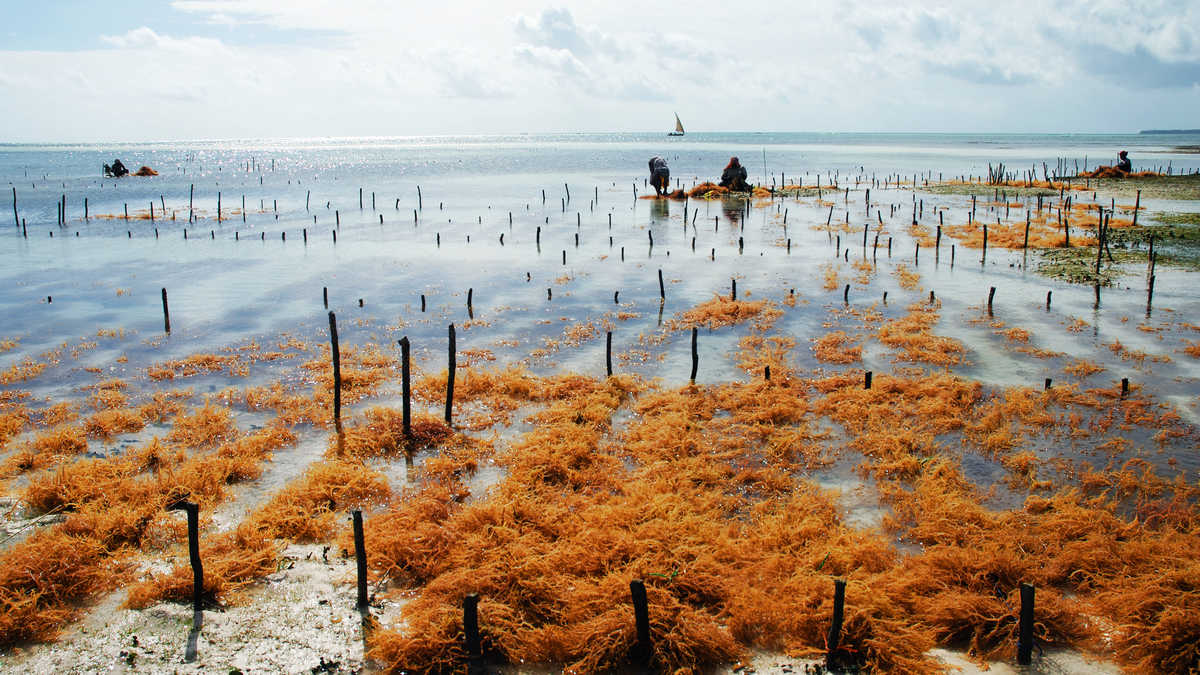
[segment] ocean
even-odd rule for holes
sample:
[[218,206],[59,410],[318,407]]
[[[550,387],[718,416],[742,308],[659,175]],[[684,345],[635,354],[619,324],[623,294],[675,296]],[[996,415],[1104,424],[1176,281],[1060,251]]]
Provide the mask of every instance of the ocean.
[[[963,374],[995,387],[1039,383],[1062,363],[1015,356],[990,329],[970,322],[992,286],[1006,323],[1032,330],[1040,347],[1109,363],[1113,374],[1130,370],[1106,345],[1117,339],[1132,349],[1156,349],[1156,335],[1132,329],[1146,311],[1145,282],[1132,270],[1094,306],[1093,289],[1035,275],[1036,254],[995,249],[982,265],[978,251],[917,253],[903,225],[918,206],[924,223],[940,210],[946,222],[965,222],[972,203],[963,195],[916,194],[894,183],[986,175],[990,162],[1015,170],[1112,164],[1118,149],[1128,149],[1137,169],[1200,170],[1200,156],[1173,149],[1200,143],[1200,136],[726,133],[669,138],[663,133],[213,141],[78,145],[0,145],[0,179],[16,190],[17,227],[5,194],[0,210],[10,220],[0,231],[0,310],[8,317],[0,337],[17,343],[0,357],[4,369],[64,346],[96,343],[21,386],[50,399],[74,396],[100,372],[132,379],[155,362],[293,336],[322,341],[328,322],[323,292],[342,323],[342,344],[390,344],[409,335],[419,362],[433,368],[442,363],[447,323],[474,322],[459,337],[460,346],[490,349],[499,364],[523,362],[536,371],[603,372],[603,336],[530,360],[531,351],[560,341],[563,326],[593,321],[616,307],[630,315],[614,329],[615,349],[629,349],[675,314],[728,289],[735,277],[742,292],[777,301],[794,290],[802,299],[779,326],[799,337],[799,366],[819,367],[804,347],[844,295],[821,287],[825,266],[837,263],[849,274],[856,260],[880,265],[872,285],[850,284],[849,303],[878,305],[893,314],[932,289],[944,305],[939,332],[963,340],[972,350]],[[754,182],[838,183],[838,192],[815,198],[776,200],[748,211],[729,201],[644,201],[647,158],[664,155],[681,187],[716,178],[730,155],[740,156]],[[1196,362],[1185,358],[1131,375],[1154,386],[1193,420]],[[651,358],[631,360],[629,368],[672,385],[686,381],[691,358],[684,337],[671,336]],[[1195,316],[1194,272],[1160,267],[1154,305],[1177,316]],[[703,336],[701,378],[714,381],[745,376],[729,358],[745,330]],[[103,178],[100,166],[115,159],[156,169],[155,177]],[[893,272],[901,264],[921,274],[921,294],[902,288]],[[890,254],[861,245],[862,226],[877,234],[885,225]],[[863,367],[884,371],[892,365],[885,350],[868,348]],[[1148,210],[1196,211],[1196,203],[1143,200]],[[844,242],[821,229],[827,221],[847,223]],[[168,291],[172,333],[164,334],[161,290]],[[1062,325],[1080,317],[1091,327],[1086,333],[1065,332]],[[864,211],[864,191],[875,180],[871,200],[882,213]],[[230,384],[217,378],[198,378],[210,393]],[[666,302],[659,304],[658,270],[666,277]],[[124,331],[122,339],[97,339],[101,331]],[[1021,208],[987,218],[1024,218]],[[1042,309],[1047,291],[1054,293],[1053,312]],[[274,375],[252,372],[246,384]],[[65,195],[65,225],[56,224]]]

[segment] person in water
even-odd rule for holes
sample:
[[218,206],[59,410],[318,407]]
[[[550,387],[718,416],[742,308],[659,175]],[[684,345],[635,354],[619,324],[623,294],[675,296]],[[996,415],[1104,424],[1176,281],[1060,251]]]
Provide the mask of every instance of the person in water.
[[105,176],[120,178],[128,174],[128,170],[119,159],[114,159],[112,166],[105,164],[103,167]]
[[666,195],[669,189],[670,172],[666,160],[659,156],[654,156],[649,160],[650,180],[650,185],[655,189],[658,196]]
[[730,158],[728,165],[724,168],[719,185],[727,188],[732,191],[748,191],[751,189],[746,181],[747,177],[747,172],[744,166],[740,164],[738,157],[735,156]]
[[1132,172],[1132,165],[1131,161],[1128,157],[1127,151],[1123,150],[1119,152],[1116,168],[1127,173]]

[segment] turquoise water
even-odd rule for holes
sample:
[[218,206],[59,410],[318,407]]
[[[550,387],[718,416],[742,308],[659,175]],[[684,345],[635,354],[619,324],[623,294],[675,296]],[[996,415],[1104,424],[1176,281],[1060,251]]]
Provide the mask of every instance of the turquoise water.
[[[1039,278],[1021,253],[957,251],[956,261],[924,251],[917,262],[906,228],[914,197],[910,190],[872,189],[893,243],[891,256],[861,247],[863,224],[877,232],[877,215],[863,211],[863,189],[873,176],[986,174],[988,163],[1003,162],[1014,170],[1048,162],[1111,163],[1117,149],[1127,148],[1138,168],[1200,169],[1200,155],[1171,152],[1175,145],[1200,144],[1200,137],[1059,135],[805,134],[697,134],[674,140],[659,134],[582,135],[148,143],[132,145],[0,145],[0,260],[1,338],[19,338],[18,346],[0,355],[0,369],[63,344],[98,343],[19,386],[45,397],[75,396],[99,375],[145,382],[144,367],[166,359],[290,335],[324,341],[323,287],[339,317],[343,344],[412,338],[420,365],[443,368],[446,323],[481,320],[459,334],[459,347],[491,349],[500,364],[520,361],[571,324],[613,320],[616,351],[636,347],[639,336],[660,330],[658,269],[667,279],[663,319],[727,290],[736,276],[739,290],[779,302],[794,289],[801,301],[776,326],[797,338],[796,366],[817,368],[806,345],[842,303],[841,283],[851,283],[850,304],[895,316],[933,289],[944,304],[938,332],[960,338],[972,349],[964,373],[992,386],[1026,385],[1059,378],[1067,359],[1035,359],[1005,350],[1005,339],[974,320],[990,286],[997,286],[996,317],[1033,333],[1035,345],[1108,365],[1089,385],[1106,386],[1125,375],[1196,420],[1197,361],[1178,352],[1189,332],[1179,323],[1197,315],[1196,274],[1159,267],[1153,317],[1145,319],[1145,280],[1134,269],[1094,307],[1093,290]],[[830,211],[813,197],[772,201],[743,215],[740,201],[693,201],[686,205],[633,199],[645,192],[646,160],[657,153],[669,159],[674,179],[687,186],[716,177],[730,155],[740,155],[755,182],[837,180],[851,192],[823,195],[834,202],[834,221],[851,220],[839,249],[821,229]],[[676,384],[686,380],[691,362],[686,335],[678,334],[622,366]],[[700,381],[743,377],[730,356],[746,326],[702,335]],[[603,373],[603,332],[593,339],[528,362],[535,370]],[[965,222],[970,198],[922,194],[925,224],[941,206],[948,222]],[[264,366],[245,379],[205,376],[184,381],[202,393],[267,379],[273,372]],[[115,180],[100,177],[100,166],[118,156],[130,169],[149,164],[160,176]],[[1106,347],[1116,339],[1130,348],[1172,356],[1169,363],[1129,364]],[[903,290],[892,274],[901,262],[923,275],[920,290]],[[862,367],[885,373],[893,364],[884,350],[869,349]],[[870,287],[851,282],[855,260],[877,263]],[[843,278],[837,291],[823,290],[824,265],[834,265]],[[172,334],[164,336],[160,293],[169,290]],[[27,236],[12,221],[12,186]],[[66,225],[57,225],[57,203],[66,195]],[[100,329],[124,329],[124,338],[96,338]],[[1083,333],[1065,330],[1077,318],[1088,322]],[[1136,329],[1142,323],[1166,326],[1156,333]],[[1046,291],[1053,291],[1053,310],[1043,310]],[[189,187],[193,192],[194,222],[189,223]],[[155,220],[139,219],[154,202]],[[466,310],[467,289],[473,289],[473,312]],[[617,321],[616,309],[637,315]]]

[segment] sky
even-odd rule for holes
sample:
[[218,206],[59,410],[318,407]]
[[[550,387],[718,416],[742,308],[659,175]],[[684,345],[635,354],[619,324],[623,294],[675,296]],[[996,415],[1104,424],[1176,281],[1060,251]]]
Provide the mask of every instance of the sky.
[[385,0],[0,0],[0,142],[54,142],[350,136],[390,136],[670,130],[677,111],[689,131],[1074,132],[1133,132],[1147,128],[1200,128],[1200,0],[921,1],[916,0],[748,3],[700,0],[685,4],[663,2],[500,0],[485,2]]

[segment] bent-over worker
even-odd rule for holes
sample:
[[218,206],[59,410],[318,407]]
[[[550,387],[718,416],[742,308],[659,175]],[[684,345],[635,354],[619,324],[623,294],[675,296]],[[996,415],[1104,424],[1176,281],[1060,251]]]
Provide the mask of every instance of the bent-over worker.
[[654,156],[649,160],[650,180],[650,184],[656,190],[656,194],[660,196],[666,194],[669,190],[669,186],[670,172],[666,160],[659,156]]

